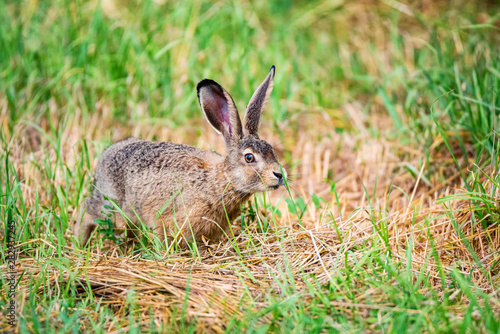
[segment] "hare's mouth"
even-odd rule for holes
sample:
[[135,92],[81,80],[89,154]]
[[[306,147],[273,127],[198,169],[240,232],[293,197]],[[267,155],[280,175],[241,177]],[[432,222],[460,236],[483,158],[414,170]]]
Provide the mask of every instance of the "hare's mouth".
[[272,186],[268,186],[268,189],[271,190],[275,190],[279,188],[280,184],[279,184]]

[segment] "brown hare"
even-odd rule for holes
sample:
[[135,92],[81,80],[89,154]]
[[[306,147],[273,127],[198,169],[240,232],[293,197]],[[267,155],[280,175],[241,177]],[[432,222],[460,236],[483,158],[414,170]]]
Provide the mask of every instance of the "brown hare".
[[[198,83],[197,90],[200,106],[207,120],[216,132],[223,135],[225,144],[225,155],[185,145],[168,142],[153,142],[131,138],[115,143],[105,150],[101,157],[95,174],[94,187],[91,197],[83,205],[84,211],[76,225],[74,231],[80,243],[85,245],[96,226],[95,219],[103,219],[110,215],[112,204],[107,199],[113,200],[126,215],[129,225],[136,226],[143,224],[153,229],[162,241],[165,237],[181,239],[185,241],[201,241],[201,237],[216,241],[240,213],[240,205],[254,193],[275,189],[284,184],[286,172],[277,161],[272,146],[258,137],[258,130],[262,114],[272,90],[275,71],[274,65],[268,75],[251,97],[242,125],[238,111],[229,93],[213,80],[205,79]],[[118,214],[114,222],[123,227],[126,221]]]

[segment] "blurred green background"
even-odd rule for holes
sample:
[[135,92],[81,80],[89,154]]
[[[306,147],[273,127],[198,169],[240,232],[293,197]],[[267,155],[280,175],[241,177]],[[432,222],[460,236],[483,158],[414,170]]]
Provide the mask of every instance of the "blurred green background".
[[[0,1],[0,98],[8,100],[1,113],[11,133],[20,119],[26,118],[38,122],[50,110],[53,118],[75,113],[77,108],[84,118],[96,111],[96,104],[105,104],[110,108],[113,119],[132,124],[142,119],[159,122],[173,128],[193,117],[200,118],[194,87],[203,77],[210,77],[226,86],[242,110],[252,92],[273,64],[277,67],[276,85],[271,100],[272,121],[282,122],[301,109],[294,103],[326,109],[337,109],[353,101],[361,103],[365,112],[388,113],[402,138],[422,144],[432,139],[437,132],[429,116],[430,104],[444,93],[454,90],[439,101],[437,117],[454,128],[473,130],[474,140],[487,141],[494,123],[489,114],[479,118],[474,114],[483,107],[499,106],[499,7],[495,1],[415,1],[408,4],[391,0],[379,1],[197,1],[180,3],[165,1],[41,1]],[[471,106],[470,101],[482,102]]]

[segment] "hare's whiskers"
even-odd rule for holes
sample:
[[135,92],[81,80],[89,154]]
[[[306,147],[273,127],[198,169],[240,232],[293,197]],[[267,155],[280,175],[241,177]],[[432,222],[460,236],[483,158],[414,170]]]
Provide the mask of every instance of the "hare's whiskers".
[[260,182],[255,182],[255,183],[242,187],[246,191],[241,191],[241,189],[239,193],[234,194],[234,196],[231,196],[228,198],[230,202],[234,202],[235,203],[242,198],[246,197],[244,196],[249,196],[253,193],[252,190],[253,190],[260,186]]
[[250,187],[252,187],[259,183],[259,181],[257,181],[236,189],[223,193],[223,195],[226,195],[235,192],[240,192]]
[[250,184],[223,194],[222,197],[223,202],[227,204],[231,204],[236,203],[241,199],[248,195],[249,197],[252,193],[252,190],[259,186],[259,182],[255,182]]
[[257,189],[260,184],[258,184],[247,190],[249,191],[241,194],[232,199],[235,203],[246,196],[250,196],[254,193],[251,192],[251,190]]

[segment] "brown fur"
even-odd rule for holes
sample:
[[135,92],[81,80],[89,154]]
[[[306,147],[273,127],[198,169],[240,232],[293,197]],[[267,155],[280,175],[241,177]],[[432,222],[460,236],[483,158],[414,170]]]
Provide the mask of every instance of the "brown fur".
[[[124,212],[133,227],[143,224],[153,229],[161,239],[182,236],[185,241],[195,240],[200,241],[203,236],[211,240],[217,240],[227,229],[230,222],[240,215],[240,205],[256,192],[275,189],[284,183],[272,146],[259,138],[256,130],[272,86],[274,66],[267,78],[255,93],[247,109],[244,126],[253,130],[243,132],[238,112],[230,95],[217,83],[206,79],[199,83],[197,88],[201,106],[209,123],[225,137],[226,156],[181,144],[166,142],[153,142],[129,138],[112,145],[103,153],[96,171],[92,196],[84,204],[85,211],[75,226],[75,234],[81,243],[86,244],[96,226],[95,219],[104,219],[110,212],[104,205],[113,206],[105,197],[114,201]],[[246,154],[253,154],[256,160],[249,164],[245,159]],[[123,217],[115,217],[116,225],[124,225]]]

